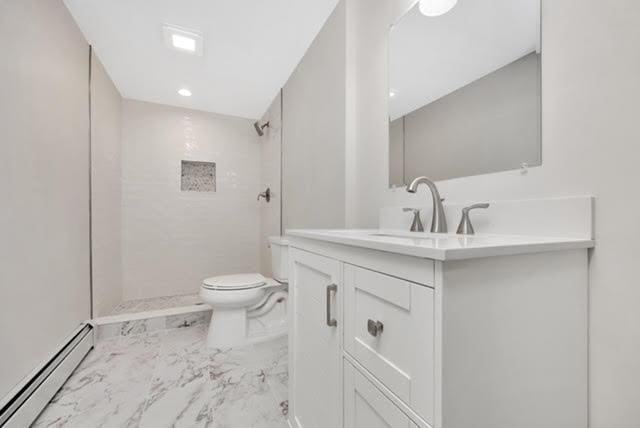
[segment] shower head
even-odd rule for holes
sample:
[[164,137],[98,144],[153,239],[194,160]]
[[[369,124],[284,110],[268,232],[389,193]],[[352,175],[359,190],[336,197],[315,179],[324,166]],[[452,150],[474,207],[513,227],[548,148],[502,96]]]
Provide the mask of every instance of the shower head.
[[260,137],[264,135],[264,128],[268,128],[270,126],[270,122],[267,122],[261,126],[259,122],[255,122],[254,125],[254,127],[257,133]]

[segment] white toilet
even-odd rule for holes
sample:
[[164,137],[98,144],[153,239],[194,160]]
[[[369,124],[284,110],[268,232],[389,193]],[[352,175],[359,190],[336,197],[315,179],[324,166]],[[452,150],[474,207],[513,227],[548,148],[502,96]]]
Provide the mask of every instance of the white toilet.
[[288,241],[281,237],[269,237],[273,278],[266,278],[260,274],[255,273],[228,275],[208,278],[203,281],[200,291],[201,299],[213,308],[212,316],[207,338],[207,347],[212,348],[225,348],[239,346],[249,343],[266,340],[286,333],[286,314],[288,259]]

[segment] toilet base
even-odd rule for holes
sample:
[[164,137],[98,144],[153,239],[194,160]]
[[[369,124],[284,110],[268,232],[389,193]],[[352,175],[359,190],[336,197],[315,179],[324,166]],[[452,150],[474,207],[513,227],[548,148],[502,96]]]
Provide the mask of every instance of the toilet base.
[[239,309],[216,309],[213,311],[207,337],[207,348],[227,348],[245,345],[247,337],[247,322],[246,309],[241,308]]
[[[218,310],[212,312],[211,322],[209,326],[206,344],[209,349],[223,349],[242,346],[259,343],[271,340],[287,335],[288,331],[285,317],[281,322],[276,322],[266,328],[257,320],[247,319],[246,313],[237,314],[221,313],[222,312],[237,312],[235,311],[222,311]],[[240,318],[245,322],[239,322]]]
[[286,301],[279,303],[267,313],[259,317],[247,316],[246,309],[213,309],[211,320],[208,330],[207,343],[207,348],[226,348],[243,346],[272,340],[287,334],[287,306]]

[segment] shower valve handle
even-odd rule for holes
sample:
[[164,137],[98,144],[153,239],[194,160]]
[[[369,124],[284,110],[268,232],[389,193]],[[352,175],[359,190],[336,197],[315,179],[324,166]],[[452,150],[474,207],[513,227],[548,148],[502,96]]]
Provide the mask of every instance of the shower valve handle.
[[258,202],[261,198],[263,198],[267,201],[265,202],[270,202],[271,198],[271,192],[270,188],[267,188],[265,191],[258,194],[257,198]]

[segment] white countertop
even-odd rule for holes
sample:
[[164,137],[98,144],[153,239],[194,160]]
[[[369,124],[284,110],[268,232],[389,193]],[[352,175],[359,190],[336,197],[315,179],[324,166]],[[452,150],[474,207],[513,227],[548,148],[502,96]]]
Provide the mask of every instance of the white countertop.
[[298,237],[406,255],[443,261],[541,252],[591,248],[595,246],[595,240],[584,239],[549,237],[511,235],[481,234],[468,236],[452,234],[438,234],[400,231],[396,230],[343,230],[339,229],[331,230],[298,229],[300,230],[286,230],[286,235],[293,238]]

